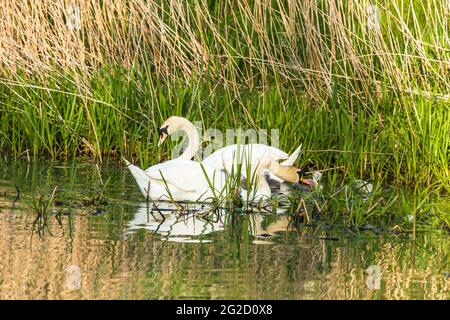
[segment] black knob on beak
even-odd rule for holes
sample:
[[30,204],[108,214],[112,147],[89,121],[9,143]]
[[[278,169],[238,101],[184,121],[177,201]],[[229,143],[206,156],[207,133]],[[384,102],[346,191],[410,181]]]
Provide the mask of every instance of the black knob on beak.
[[159,128],[158,131],[158,133],[160,137],[164,134],[168,135],[168,126],[167,126],[163,128]]

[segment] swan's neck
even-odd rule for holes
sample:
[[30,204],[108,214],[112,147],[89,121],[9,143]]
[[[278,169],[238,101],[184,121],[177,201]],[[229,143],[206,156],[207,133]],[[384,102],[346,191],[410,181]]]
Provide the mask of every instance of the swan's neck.
[[275,161],[271,161],[269,167],[269,169],[273,174],[279,178],[283,179],[285,181],[292,182],[294,183],[298,181],[298,176],[294,167],[290,166],[283,166],[279,164],[279,163]]
[[198,151],[199,150],[200,142],[200,138],[197,130],[193,124],[188,121],[183,121],[178,129],[185,132],[188,138],[188,146],[180,156],[179,159],[185,159],[189,160],[193,158]]

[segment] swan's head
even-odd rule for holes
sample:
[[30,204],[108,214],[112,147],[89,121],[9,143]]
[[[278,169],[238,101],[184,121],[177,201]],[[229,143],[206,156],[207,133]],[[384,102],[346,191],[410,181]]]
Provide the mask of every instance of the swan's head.
[[159,137],[158,146],[159,146],[164,142],[167,137],[173,133],[181,128],[184,118],[175,116],[172,116],[167,119],[163,123],[158,130]]
[[286,181],[293,183],[298,183],[310,186],[314,186],[314,182],[313,180],[304,178],[304,171],[301,169],[297,167],[293,166],[288,166],[282,171],[285,171],[283,175],[283,179]]
[[308,179],[304,178],[304,173],[303,169],[298,169],[296,172],[298,179],[298,183],[306,185],[310,187],[315,187],[317,183],[314,179]]

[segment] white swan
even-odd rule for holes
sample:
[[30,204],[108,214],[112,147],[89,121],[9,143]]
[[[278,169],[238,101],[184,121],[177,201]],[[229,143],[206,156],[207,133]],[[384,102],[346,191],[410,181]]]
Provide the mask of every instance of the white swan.
[[[250,166],[250,172],[253,173],[256,167],[263,159],[268,158],[274,161],[285,160],[279,164],[283,166],[292,166],[297,158],[301,150],[301,144],[290,156],[280,149],[262,144],[251,144],[241,145],[233,144],[220,149],[210,155],[202,160],[202,164],[220,170],[224,170],[229,173],[233,172],[236,173],[238,169],[238,165],[242,163],[241,170],[241,174],[243,178],[247,178],[248,163]],[[188,146],[178,159],[193,159],[199,149],[200,144],[200,140],[197,129],[190,121],[185,118],[176,116],[171,116],[165,121],[158,130],[159,136],[158,147],[162,144],[168,136],[177,131],[184,131],[188,138]],[[272,171],[266,169],[263,173],[269,175],[270,179],[280,182],[285,181],[271,172]]]
[[140,168],[130,163],[124,159],[140,190],[146,199],[151,200],[197,201],[210,201],[214,198],[218,198],[223,194],[226,184],[226,175],[223,171],[201,165],[200,163],[189,160],[181,159],[170,160],[153,166],[144,171]]
[[[153,200],[195,201],[211,202],[215,200],[222,201],[230,190],[227,184],[227,175],[223,170],[215,169],[201,163],[183,159],[176,159],[157,164],[145,170],[133,165],[125,159],[124,160],[137,183],[141,192],[146,199]],[[285,181],[294,182],[304,182],[298,168],[291,166],[283,166],[269,157],[265,157],[256,165],[254,174],[255,176],[254,187],[248,192],[242,189],[241,194],[245,201],[258,201],[272,197],[269,185],[264,177],[264,171],[269,170]]]

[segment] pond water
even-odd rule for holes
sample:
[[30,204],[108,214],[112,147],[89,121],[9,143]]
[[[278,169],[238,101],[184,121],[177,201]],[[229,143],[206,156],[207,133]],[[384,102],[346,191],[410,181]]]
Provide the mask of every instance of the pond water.
[[[194,212],[199,206],[173,212],[175,205],[166,203],[146,204],[127,168],[114,165],[99,167],[91,163],[29,163],[20,161],[13,163],[0,162],[0,299],[225,299],[449,299],[450,277],[448,250],[449,236],[444,231],[419,234],[414,242],[409,235],[377,234],[369,231],[357,233],[345,232],[319,225],[292,227],[288,216],[263,214],[231,214],[226,211],[219,211],[207,217]],[[53,191],[56,197],[47,210],[43,209]]]

